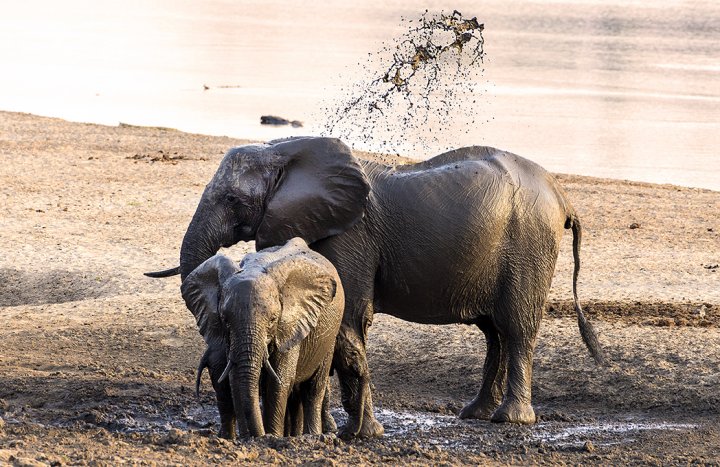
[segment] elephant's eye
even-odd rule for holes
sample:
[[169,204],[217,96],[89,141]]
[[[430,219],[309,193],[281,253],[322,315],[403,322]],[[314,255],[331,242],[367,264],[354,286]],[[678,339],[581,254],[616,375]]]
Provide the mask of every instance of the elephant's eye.
[[225,197],[226,201],[230,204],[234,204],[238,202],[239,198],[235,195],[231,193],[227,193]]

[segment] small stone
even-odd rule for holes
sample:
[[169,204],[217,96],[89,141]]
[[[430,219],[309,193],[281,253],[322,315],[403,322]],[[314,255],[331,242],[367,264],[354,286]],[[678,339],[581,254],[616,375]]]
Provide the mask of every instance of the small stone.
[[636,229],[640,228],[640,224],[634,222],[629,225],[629,229]]
[[186,438],[186,433],[181,430],[175,428],[171,428],[167,435],[163,440],[163,444],[181,444],[185,442]]
[[585,442],[583,446],[583,451],[589,453],[591,453],[595,451],[595,447],[592,442],[588,440],[588,441]]
[[663,317],[658,320],[658,325],[664,327],[671,327],[675,326],[676,323],[674,319],[669,317]]
[[691,313],[695,318],[699,318],[701,319],[705,317],[707,308],[705,305],[701,305],[701,306],[691,312]]

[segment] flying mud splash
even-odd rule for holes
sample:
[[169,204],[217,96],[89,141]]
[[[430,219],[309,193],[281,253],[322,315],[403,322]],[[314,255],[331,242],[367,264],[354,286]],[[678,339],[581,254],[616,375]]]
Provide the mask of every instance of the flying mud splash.
[[366,149],[384,152],[415,151],[419,149],[433,151],[457,146],[458,131],[467,133],[472,125],[483,123],[486,119],[481,118],[478,104],[488,84],[481,79],[484,69],[484,40],[482,33],[484,26],[475,17],[467,19],[458,11],[448,14],[429,15],[427,9],[418,21],[402,20],[408,24],[407,32],[377,53],[369,54],[368,62],[364,67],[371,77],[356,82],[343,90],[342,94],[348,97],[323,110],[325,122],[322,135],[337,137]]

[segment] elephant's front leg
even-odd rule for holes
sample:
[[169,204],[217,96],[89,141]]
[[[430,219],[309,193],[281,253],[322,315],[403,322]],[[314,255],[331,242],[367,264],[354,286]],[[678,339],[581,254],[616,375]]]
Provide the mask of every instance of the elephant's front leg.
[[[348,415],[348,423],[340,429],[339,435],[346,438],[355,437],[378,437],[383,435],[384,429],[374,416],[370,384],[370,376],[365,351],[366,333],[372,319],[373,313],[374,286],[381,254],[375,249],[369,233],[361,228],[352,235],[332,237],[323,243],[314,245],[316,249],[333,263],[337,269],[345,291],[345,306],[342,322],[336,342],[333,359],[333,367],[338,375],[343,406]],[[357,244],[362,244],[368,248],[358,249]]]
[[301,396],[298,391],[292,390],[288,398],[288,402],[286,407],[285,424],[284,430],[285,436],[299,436],[303,434],[304,416]]
[[[224,345],[208,346],[203,358],[207,363],[208,369],[216,396],[217,405],[220,417],[220,428],[218,436],[227,439],[234,439],[236,435],[236,420],[233,401],[230,384],[227,379],[222,382],[218,382],[225,368],[227,363],[226,351]],[[247,431],[245,424],[241,422],[240,431],[240,435],[244,436]]]
[[271,434],[277,436],[284,436],[285,430],[285,423],[288,401],[294,384],[299,353],[299,348],[293,348],[284,354],[271,357],[271,363],[279,379],[277,380],[265,373],[265,386],[263,404],[263,423],[265,428],[266,434]]
[[361,331],[343,324],[340,329],[336,343],[333,364],[336,369],[340,383],[342,404],[348,415],[348,421],[340,431],[340,436],[344,438],[361,437],[380,437],[384,432],[383,426],[375,419],[373,412],[372,399],[370,392],[370,377],[366,357],[364,341],[360,336]]

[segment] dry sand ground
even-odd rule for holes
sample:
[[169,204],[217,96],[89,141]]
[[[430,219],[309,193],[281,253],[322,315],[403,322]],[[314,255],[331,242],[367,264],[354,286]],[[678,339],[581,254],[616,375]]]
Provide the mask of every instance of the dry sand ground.
[[[166,129],[88,125],[0,111],[0,445],[0,464],[187,464],[250,461],[269,463],[536,463],[720,463],[720,192],[562,175],[558,176],[583,220],[585,230],[580,295],[614,365],[598,369],[585,351],[569,308],[572,260],[570,234],[566,235],[534,363],[534,402],[540,423],[528,428],[458,420],[455,414],[477,391],[485,346],[479,330],[466,326],[421,326],[378,315],[370,331],[369,352],[379,416],[388,432],[383,439],[344,443],[332,436],[229,442],[218,439],[212,391],[206,378],[200,401],[193,396],[194,372],[204,345],[178,293],[179,279],[151,280],[141,272],[175,265],[183,233],[204,187],[227,148],[243,141],[188,134]],[[227,252],[238,259],[247,248],[245,244]]]

